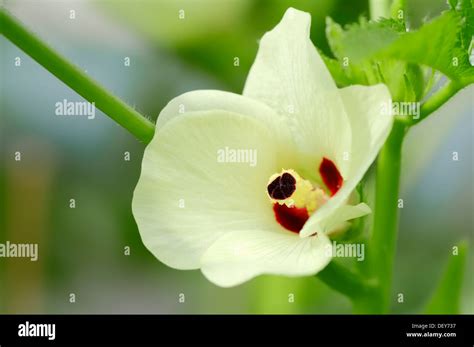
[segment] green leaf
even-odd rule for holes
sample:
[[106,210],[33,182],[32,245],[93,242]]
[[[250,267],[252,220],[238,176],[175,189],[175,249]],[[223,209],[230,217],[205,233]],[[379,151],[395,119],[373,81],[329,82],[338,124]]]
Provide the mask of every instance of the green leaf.
[[379,59],[393,58],[416,64],[422,64],[433,68],[441,72],[453,80],[462,81],[474,77],[474,69],[470,64],[467,51],[463,49],[459,38],[460,30],[464,19],[456,12],[452,11],[447,11],[432,21],[424,25],[420,30],[402,35],[396,40],[388,44],[375,55]]
[[[379,72],[382,78],[381,82],[385,83],[391,92],[392,98],[395,101],[412,101],[413,98],[407,99],[406,98],[407,95],[416,95],[413,90],[407,91],[407,86],[406,81],[407,79],[411,80],[412,78],[411,73],[407,69],[407,63],[398,60],[392,59],[385,59],[387,60],[379,61],[376,63],[378,66]],[[410,83],[409,88],[414,88]]]
[[[395,41],[405,33],[404,22],[391,19],[382,19],[376,22],[369,22],[360,18],[359,23],[346,26],[344,30],[340,25],[327,18],[326,23],[326,33],[330,48],[337,59],[326,61],[327,66],[340,86],[352,84],[361,84],[368,85],[383,83],[387,85],[394,101],[409,101],[420,100],[423,95],[424,78],[419,66],[391,58],[383,59],[373,59],[376,53],[385,48],[387,44]],[[410,100],[405,100],[406,95],[410,95]]]
[[469,55],[472,48],[472,44],[474,32],[474,9],[471,0],[461,0],[457,9],[464,20],[461,27],[461,33],[460,37],[462,46],[467,50]]
[[421,67],[417,65],[413,64],[407,64],[406,69],[404,76],[405,86],[405,96],[402,100],[412,102],[421,100],[424,95],[424,90],[425,80],[423,72]]
[[404,74],[405,88],[405,93],[404,100],[407,101],[415,101],[416,99],[416,95],[414,91],[414,87],[406,74]]
[[344,58],[349,58],[350,64],[358,64],[375,54],[392,42],[399,38],[404,29],[401,23],[397,21],[389,19],[383,19],[377,22],[368,22],[362,19],[358,23],[349,25],[344,29],[330,18],[326,18],[326,34],[330,48],[336,57],[340,60]]
[[467,242],[462,242],[457,247],[458,252],[457,255],[453,254],[450,257],[447,264],[446,269],[425,311],[427,314],[454,314],[459,313],[461,291],[467,256]]
[[359,68],[355,66],[343,66],[343,63],[335,59],[330,58],[326,56],[320,51],[320,54],[327,67],[336,83],[338,87],[344,87],[353,84],[361,84],[366,85],[368,84],[366,74]]
[[[406,71],[406,77],[413,88],[413,92],[415,96],[414,100],[419,101],[424,97],[425,93],[425,85],[428,85],[432,76],[433,70],[420,67],[419,65],[413,64],[408,64]],[[426,73],[426,78],[424,77]]]
[[343,55],[343,50],[344,48],[341,43],[342,39],[344,36],[344,31],[340,25],[332,20],[329,16],[326,19],[326,35],[328,42],[330,48],[333,54],[339,59],[341,59]]
[[[338,85],[343,86],[351,84],[359,84],[370,85],[378,83],[385,83],[388,87],[394,101],[420,101],[430,92],[433,70],[439,71],[455,82],[461,85],[468,85],[474,81],[474,70],[469,61],[467,38],[472,38],[473,20],[472,5],[464,0],[450,4],[457,9],[448,11],[422,27],[417,31],[407,33],[403,20],[387,19],[382,19],[376,22],[360,19],[358,23],[349,25],[343,28],[329,18],[326,21],[326,34],[329,45],[336,59],[332,60],[325,60]],[[469,47],[473,48],[470,40]],[[398,5],[403,6],[403,1]]]

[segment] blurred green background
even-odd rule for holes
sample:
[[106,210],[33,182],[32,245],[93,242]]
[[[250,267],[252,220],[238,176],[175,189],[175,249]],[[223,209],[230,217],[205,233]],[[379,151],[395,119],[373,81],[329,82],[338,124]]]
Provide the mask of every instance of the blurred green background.
[[[177,271],[164,266],[147,251],[141,242],[131,211],[131,198],[139,173],[144,146],[98,110],[95,119],[55,116],[55,103],[63,100],[80,101],[84,100],[1,36],[1,96],[0,242],[39,242],[39,261],[0,257],[0,313],[351,313],[350,302],[315,278],[290,279],[265,275],[233,289],[222,289],[210,283],[197,271]],[[367,1],[330,0],[308,1],[265,0],[121,1],[7,1],[5,6],[55,48],[120,97],[154,120],[170,99],[184,92],[197,89],[219,89],[240,93],[258,47],[258,39],[280,20],[285,10],[291,6],[312,13],[312,41],[325,53],[330,54],[324,35],[324,20],[327,15],[343,25],[369,13]],[[421,310],[435,286],[453,246],[461,239],[473,240],[473,88],[459,94],[438,113],[412,130],[405,142],[401,197],[403,201],[394,283],[393,312],[412,313]],[[410,26],[416,27],[446,8],[445,0],[407,0]],[[462,312],[474,313],[473,255],[471,251],[463,289]],[[404,303],[397,303],[397,293],[404,293]],[[22,161],[13,160],[16,151],[22,152]],[[459,152],[459,161],[452,161],[452,151]],[[70,199],[76,199],[76,209],[69,208]],[[130,152],[131,161],[124,161],[124,152]],[[130,247],[130,255],[124,255],[124,247]],[[75,304],[70,302],[71,292],[76,296]],[[21,66],[15,66],[16,57],[21,58]],[[130,66],[124,65],[125,57],[130,57]],[[294,303],[288,300],[290,294],[294,294]],[[179,302],[182,293],[186,301]]]

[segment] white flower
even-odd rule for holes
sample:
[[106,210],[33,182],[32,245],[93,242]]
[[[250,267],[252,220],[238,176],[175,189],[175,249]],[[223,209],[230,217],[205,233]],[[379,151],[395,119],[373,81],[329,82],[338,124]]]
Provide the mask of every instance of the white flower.
[[392,117],[382,110],[390,101],[390,95],[385,85],[367,86],[354,86],[338,89],[309,37],[310,15],[290,8],[276,27],[262,38],[257,56],[246,81],[243,96],[221,91],[201,90],[185,93],[172,100],[162,111],[157,121],[155,136],[145,150],[140,178],[133,196],[133,211],[144,244],[162,262],[176,269],[200,269],[211,282],[224,287],[237,285],[262,273],[295,276],[312,275],[324,268],[332,258],[326,249],[330,243],[327,234],[353,219],[371,212],[364,202],[354,206],[348,204],[352,192],[375,158],[391,129]]

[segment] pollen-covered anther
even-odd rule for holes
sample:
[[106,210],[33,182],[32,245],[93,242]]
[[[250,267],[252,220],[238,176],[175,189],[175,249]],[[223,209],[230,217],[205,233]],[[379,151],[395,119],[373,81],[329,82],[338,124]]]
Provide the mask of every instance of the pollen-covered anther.
[[278,223],[287,229],[294,232],[299,232],[306,221],[312,213],[327,201],[328,197],[324,190],[313,184],[311,182],[300,177],[296,171],[290,169],[281,171],[281,173],[272,175],[267,186],[267,192],[270,199],[274,205],[274,209],[275,217]]
[[281,175],[277,175],[272,181],[271,177],[271,182],[267,187],[267,191],[269,195],[272,199],[279,200],[284,200],[292,196],[296,189],[296,180],[294,176],[287,172],[285,172]]

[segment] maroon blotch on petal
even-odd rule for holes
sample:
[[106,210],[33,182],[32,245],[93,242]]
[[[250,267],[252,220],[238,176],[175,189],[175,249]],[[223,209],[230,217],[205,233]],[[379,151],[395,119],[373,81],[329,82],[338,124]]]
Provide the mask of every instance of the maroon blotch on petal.
[[339,190],[343,183],[343,179],[339,171],[333,161],[326,158],[323,158],[319,168],[319,172],[324,183],[331,193],[331,195],[336,194],[338,190]]

